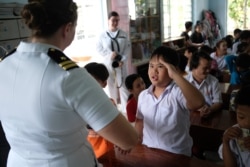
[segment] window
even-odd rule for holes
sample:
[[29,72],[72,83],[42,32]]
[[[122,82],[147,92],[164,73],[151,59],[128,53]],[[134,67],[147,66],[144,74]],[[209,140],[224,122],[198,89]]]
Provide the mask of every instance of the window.
[[75,0],[73,1],[77,3],[78,9],[78,18],[76,30],[75,37],[72,43],[65,51],[66,54],[74,60],[78,62],[81,67],[92,59],[94,59],[97,54],[96,51],[95,47],[96,43],[96,38],[100,32],[106,28],[107,12],[106,1],[100,0]]
[[185,22],[188,21],[192,21],[192,4],[191,0],[163,0],[163,24],[164,22],[163,29],[163,39],[180,36],[181,32],[183,32],[185,29]]
[[243,30],[245,29],[249,29],[250,27],[250,21],[249,17],[250,13],[250,1],[248,0],[229,0],[228,3],[228,12],[227,27],[228,31],[227,29],[228,34],[233,34],[234,29],[239,28]]

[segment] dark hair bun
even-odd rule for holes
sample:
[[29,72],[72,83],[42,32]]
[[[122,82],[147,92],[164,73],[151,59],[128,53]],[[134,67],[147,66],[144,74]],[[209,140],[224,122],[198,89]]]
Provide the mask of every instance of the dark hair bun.
[[22,16],[24,20],[26,25],[31,29],[33,30],[37,30],[41,29],[41,25],[42,27],[45,23],[47,19],[47,15],[44,6],[40,3],[36,1],[33,1],[33,2],[26,5],[24,7],[21,13]]

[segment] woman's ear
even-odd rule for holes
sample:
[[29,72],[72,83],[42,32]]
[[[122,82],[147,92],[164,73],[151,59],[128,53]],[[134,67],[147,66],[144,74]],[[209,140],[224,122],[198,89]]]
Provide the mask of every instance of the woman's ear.
[[70,22],[66,24],[63,26],[63,36],[66,37],[67,37],[72,30],[73,26],[72,28],[73,24]]

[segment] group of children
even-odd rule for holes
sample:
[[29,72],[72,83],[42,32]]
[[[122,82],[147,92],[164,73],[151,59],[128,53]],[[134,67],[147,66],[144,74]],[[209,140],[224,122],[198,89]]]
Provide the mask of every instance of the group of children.
[[[192,147],[193,145],[191,136],[189,135],[190,119],[189,113],[193,111],[200,111],[201,117],[208,117],[212,113],[220,110],[222,106],[222,98],[218,80],[214,76],[210,74],[211,67],[213,60],[205,50],[188,50],[184,53],[188,55],[191,52],[188,59],[189,71],[185,77],[179,70],[179,57],[176,51],[168,47],[160,46],[152,53],[149,62],[148,74],[151,84],[146,90],[145,84],[141,76],[137,74],[132,74],[126,77],[125,85],[130,93],[127,104],[127,115],[128,121],[135,124],[134,126],[139,135],[139,142],[151,148],[157,148],[177,154],[192,156]],[[250,92],[250,86],[244,86],[238,93],[235,101],[238,125],[228,129],[223,136],[223,141],[221,149],[225,165],[232,164],[244,164],[246,166],[250,164],[250,137],[244,137],[243,144],[246,149],[242,152],[237,144],[237,140],[242,137],[242,132],[241,128],[245,128],[250,130],[250,114],[248,113],[250,109],[250,101],[247,96]],[[92,76],[99,82],[102,87],[106,86],[106,81],[109,73],[105,73],[105,66],[97,63],[91,63],[85,66],[85,67]],[[94,144],[91,138],[99,136],[90,130],[89,141]],[[105,75],[105,78],[97,75],[102,75],[101,70]],[[94,70],[98,73],[93,73],[90,69]],[[98,158],[103,154],[97,154]],[[99,148],[97,146],[95,150]]]

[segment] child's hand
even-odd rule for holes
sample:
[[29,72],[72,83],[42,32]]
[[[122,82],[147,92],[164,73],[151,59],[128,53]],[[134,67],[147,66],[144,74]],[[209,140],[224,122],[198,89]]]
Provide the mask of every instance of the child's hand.
[[173,76],[177,74],[179,74],[179,73],[176,68],[176,67],[171,64],[167,63],[161,58],[160,57],[159,62],[165,66],[166,69],[167,67],[169,77],[172,79],[173,79]]
[[210,108],[208,107],[210,106],[204,105],[203,107],[198,110],[199,112],[200,110],[200,116],[203,118],[207,118],[211,112]]
[[250,136],[246,137],[243,138],[244,143],[244,147],[248,150],[250,151]]
[[230,143],[228,142],[232,139],[238,138],[242,136],[242,132],[240,128],[236,127],[230,127],[230,128],[226,130],[223,136],[223,143]]

